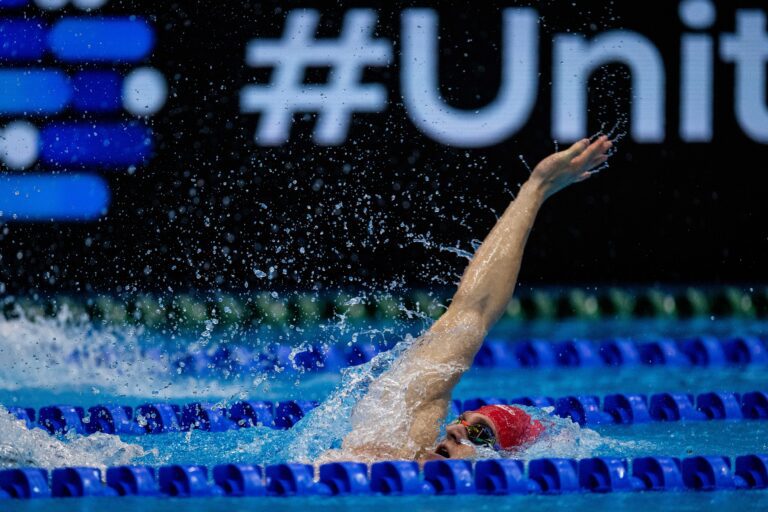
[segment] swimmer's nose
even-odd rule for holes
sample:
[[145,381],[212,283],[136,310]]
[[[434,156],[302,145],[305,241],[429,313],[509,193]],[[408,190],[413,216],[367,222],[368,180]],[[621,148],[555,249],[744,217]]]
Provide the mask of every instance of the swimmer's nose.
[[463,439],[468,439],[468,433],[467,429],[464,425],[460,424],[453,424],[446,427],[446,438],[450,439],[455,442],[458,442]]

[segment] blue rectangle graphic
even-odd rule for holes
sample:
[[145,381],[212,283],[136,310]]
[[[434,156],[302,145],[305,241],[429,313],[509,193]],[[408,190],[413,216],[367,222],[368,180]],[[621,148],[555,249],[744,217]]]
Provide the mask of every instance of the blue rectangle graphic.
[[46,37],[47,27],[39,20],[4,19],[0,21],[0,59],[15,60],[34,60],[42,57],[46,50]]
[[49,35],[50,50],[60,59],[71,62],[92,61],[102,61],[109,62],[122,61],[133,62],[148,57],[154,45],[154,31],[143,19],[132,18],[65,18],[55,24]]
[[152,129],[140,124],[100,123],[81,123],[52,124],[41,131],[41,161],[61,167],[124,167],[141,164],[148,160],[152,151]]
[[30,0],[0,0],[0,9],[7,8],[11,8],[20,7],[26,5]]
[[74,75],[72,79],[73,96],[72,104],[75,109],[86,112],[111,112],[121,109],[121,99],[122,79],[118,73],[109,71],[83,71]]
[[36,69],[0,69],[0,114],[17,114],[36,115],[57,113],[66,107],[71,97],[71,88],[67,76],[60,71]]
[[15,221],[83,221],[96,219],[106,213],[110,200],[110,194],[106,182],[99,176],[87,174],[64,174],[60,175],[37,174],[33,175],[0,176],[0,222]]

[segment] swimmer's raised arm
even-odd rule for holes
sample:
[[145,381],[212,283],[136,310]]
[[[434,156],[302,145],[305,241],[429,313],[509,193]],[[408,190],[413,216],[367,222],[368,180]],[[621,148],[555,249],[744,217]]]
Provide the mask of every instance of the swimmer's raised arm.
[[[565,150],[551,155],[538,164],[520,190],[515,200],[511,203],[477,251],[465,271],[458,289],[447,312],[433,325],[430,333],[435,343],[428,342],[424,347],[430,352],[430,360],[436,357],[443,362],[470,365],[487,332],[499,318],[510,300],[515,287],[526,242],[540,207],[547,198],[570,184],[588,179],[591,170],[606,162],[612,143],[607,137],[603,136],[590,143],[588,139],[583,139]],[[466,334],[457,336],[442,336],[446,331],[461,332],[466,330]]]
[[436,440],[450,401],[452,391],[462,375],[470,366],[487,332],[503,312],[514,291],[525,245],[539,208],[549,196],[571,184],[588,178],[591,170],[605,162],[611,143],[605,136],[590,144],[586,139],[578,142],[566,150],[551,155],[538,164],[476,253],[467,267],[449,308],[424,335],[412,345],[391,368],[372,383],[368,393],[356,407],[356,425],[345,439],[343,456],[398,458],[420,457]]

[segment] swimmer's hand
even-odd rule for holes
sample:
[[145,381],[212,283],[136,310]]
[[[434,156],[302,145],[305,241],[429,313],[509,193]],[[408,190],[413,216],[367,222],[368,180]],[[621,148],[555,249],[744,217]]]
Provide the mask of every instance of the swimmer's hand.
[[608,158],[612,143],[607,136],[601,136],[590,144],[589,139],[583,139],[577,142],[567,149],[553,154],[544,159],[534,168],[529,179],[543,195],[545,199],[573,183],[582,181],[588,178],[593,174],[592,170],[606,162]]

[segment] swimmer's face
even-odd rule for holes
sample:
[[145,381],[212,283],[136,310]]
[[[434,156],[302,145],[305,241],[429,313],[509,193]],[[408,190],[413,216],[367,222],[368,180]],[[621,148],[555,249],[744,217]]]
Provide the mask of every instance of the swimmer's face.
[[[427,460],[439,460],[447,458],[460,459],[471,458],[475,456],[477,452],[476,448],[469,439],[467,428],[465,425],[458,423],[452,423],[446,426],[446,436],[436,447],[434,451],[428,454]],[[497,433],[494,424],[487,416],[474,412],[465,412],[459,418],[463,420],[470,425],[478,425],[489,426],[496,436]]]

